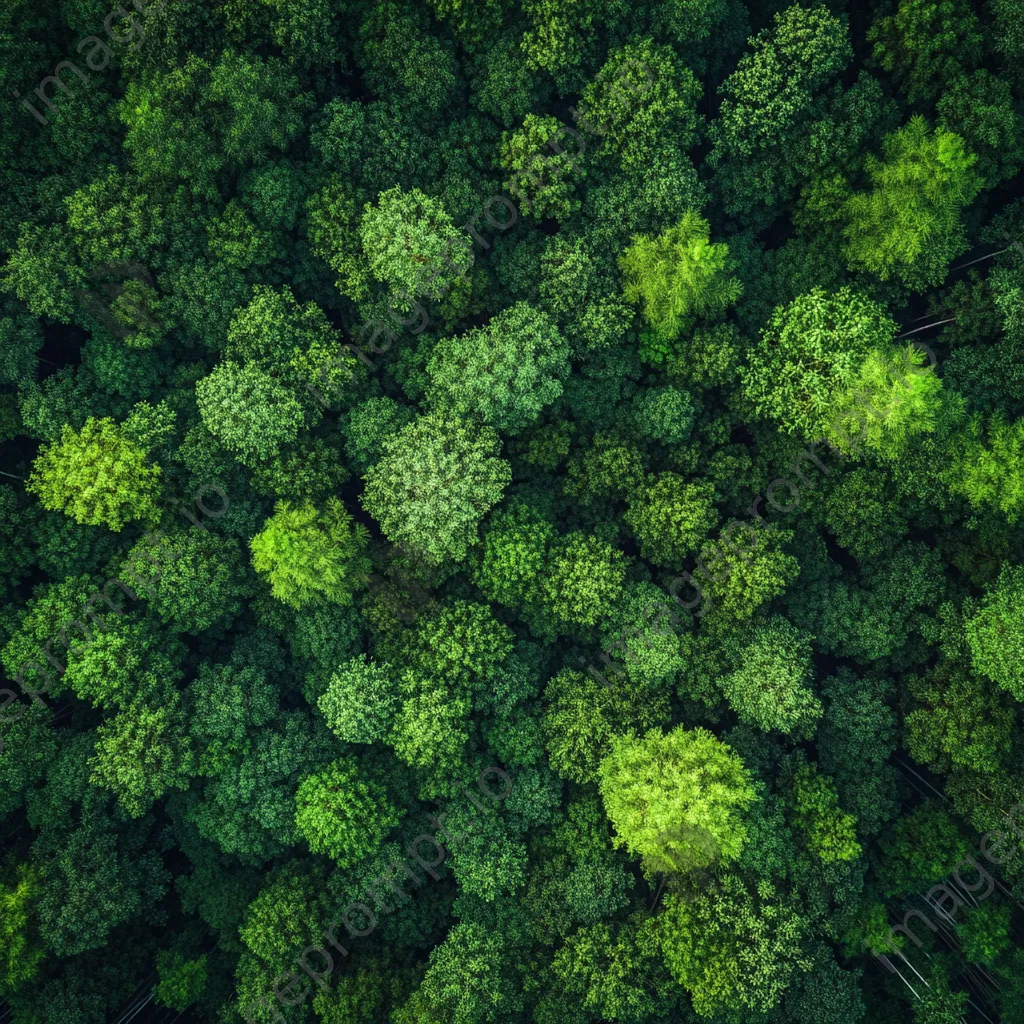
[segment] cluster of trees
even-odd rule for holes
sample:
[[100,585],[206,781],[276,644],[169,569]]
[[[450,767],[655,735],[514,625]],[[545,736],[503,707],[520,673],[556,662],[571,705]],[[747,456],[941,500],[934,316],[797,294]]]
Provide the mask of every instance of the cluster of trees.
[[[1024,199],[1024,36],[1016,0],[805,0],[578,0],[166,0],[111,12],[103,0],[9,1],[0,18],[0,490],[0,1014],[19,1024],[82,1024],[132,1018],[238,1024],[648,1024],[939,1024],[979,1010],[991,1020],[1023,1020],[1024,834],[999,854],[997,892],[909,939],[889,931],[1004,823],[1024,789]],[[386,911],[373,894],[427,833],[445,854]],[[100,25],[122,40],[100,74],[57,68]],[[489,768],[513,780],[508,795],[480,814],[459,795]],[[51,71],[43,124],[18,100]],[[337,912],[359,904],[375,909],[374,927]],[[800,468],[799,500],[773,484]]]

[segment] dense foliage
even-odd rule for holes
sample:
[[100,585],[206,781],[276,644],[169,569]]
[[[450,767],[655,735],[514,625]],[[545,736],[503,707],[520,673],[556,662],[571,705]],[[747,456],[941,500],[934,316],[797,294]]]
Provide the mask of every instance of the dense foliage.
[[0,20],[0,446],[0,1020],[21,1024],[371,1024],[880,1024],[1024,1021],[1024,535],[1024,20],[1018,0],[576,0],[139,0],[113,9],[98,0],[6,1]]

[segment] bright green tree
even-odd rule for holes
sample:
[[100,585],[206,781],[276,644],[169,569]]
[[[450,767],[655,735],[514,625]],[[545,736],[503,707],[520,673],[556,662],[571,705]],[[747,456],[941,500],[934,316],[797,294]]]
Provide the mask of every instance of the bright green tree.
[[983,180],[974,168],[978,157],[967,151],[960,136],[942,129],[930,130],[923,117],[915,117],[900,130],[885,136],[883,160],[869,155],[865,166],[872,185],[871,191],[851,194],[844,204],[845,257],[850,270],[867,270],[884,281],[895,279],[915,290],[937,285],[944,280],[950,261],[969,248],[961,215],[981,190]]
[[1002,567],[997,581],[988,591],[980,607],[964,624],[972,662],[975,670],[991,679],[1008,692],[1017,700],[1024,702],[1024,575],[1024,567],[1007,564]]
[[400,821],[400,814],[391,802],[382,786],[364,775],[355,759],[345,758],[334,762],[323,770],[303,779],[296,794],[295,826],[309,844],[312,852],[326,854],[342,867],[350,867],[374,852],[387,834]]
[[641,303],[646,321],[657,336],[671,338],[678,334],[689,317],[714,315],[723,311],[742,295],[742,285],[739,278],[730,275],[736,264],[730,260],[727,243],[710,243],[708,223],[696,213],[687,212],[678,223],[654,237],[638,235],[620,258],[620,267],[625,278],[624,294],[627,301]]
[[351,516],[340,499],[330,498],[321,511],[308,501],[297,505],[287,501],[278,502],[273,515],[250,543],[253,566],[270,583],[274,597],[297,609],[321,599],[344,605],[352,602],[354,593],[368,577],[370,563],[365,553],[368,535],[362,524],[353,524]]
[[455,924],[442,943],[432,950],[421,988],[394,1018],[395,1024],[413,1024],[419,1022],[457,1021],[461,1024],[483,1024],[514,1019],[523,1008],[522,978],[519,974],[509,941],[501,932],[477,922],[468,921]]
[[714,842],[704,854],[704,865],[735,860],[742,850],[747,834],[742,814],[756,799],[750,776],[738,754],[704,728],[688,730],[679,727],[666,734],[654,729],[641,738],[629,735],[615,737],[599,769],[599,786],[607,814],[617,833],[617,843],[636,856],[661,860],[689,857],[691,850],[682,847],[689,841],[685,834],[677,838],[675,831],[681,823],[708,833]]
[[44,508],[63,512],[80,523],[106,526],[118,532],[130,521],[153,519],[159,491],[160,467],[149,463],[146,451],[130,440],[113,420],[90,418],[79,431],[64,425],[58,441],[42,446],[27,485],[29,491],[38,495]]

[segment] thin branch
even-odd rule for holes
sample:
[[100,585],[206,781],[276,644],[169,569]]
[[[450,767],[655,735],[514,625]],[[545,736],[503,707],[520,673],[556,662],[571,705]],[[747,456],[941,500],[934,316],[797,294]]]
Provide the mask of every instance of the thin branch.
[[950,268],[949,273],[971,266],[974,264],[1001,254],[1007,251],[1010,247],[1009,246],[1001,250],[997,251],[960,265]]
[[897,336],[897,340],[919,331],[928,329],[952,322],[956,321],[956,317],[953,317],[943,320],[914,329]]

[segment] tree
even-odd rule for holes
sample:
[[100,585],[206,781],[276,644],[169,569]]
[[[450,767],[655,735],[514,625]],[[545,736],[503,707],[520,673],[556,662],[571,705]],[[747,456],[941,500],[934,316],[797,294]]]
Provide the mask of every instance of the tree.
[[721,681],[723,692],[741,720],[755,724],[766,731],[773,729],[796,736],[811,737],[822,712],[821,703],[808,684],[812,676],[810,637],[780,616],[774,616],[756,627],[750,640],[740,651],[737,668]]
[[1016,522],[1024,509],[1024,480],[1020,475],[1021,453],[1024,449],[1024,418],[1009,423],[1003,415],[997,414],[986,425],[980,416],[971,417],[962,431],[952,438],[951,464],[941,476],[952,493],[966,499],[974,508],[997,507],[1010,523]]
[[152,918],[152,912],[166,894],[170,877],[156,853],[148,848],[151,822],[145,821],[117,825],[101,806],[83,812],[81,822],[63,830],[48,843],[41,843],[36,853],[46,873],[46,885],[38,904],[40,933],[46,935],[47,946],[60,958],[104,948],[113,929],[132,921]]
[[967,1011],[971,995],[965,991],[952,989],[948,972],[940,967],[936,970],[934,983],[922,996],[919,1005],[915,1004],[912,1015],[916,1024],[945,1024],[961,1018]]
[[402,675],[399,683],[403,701],[396,715],[390,741],[398,758],[415,769],[419,769],[435,782],[449,779],[461,770],[464,750],[469,739],[471,703],[464,686],[451,686],[409,668]]
[[210,196],[216,193],[216,177],[226,165],[234,166],[263,157],[270,149],[284,150],[301,129],[312,97],[300,90],[298,80],[279,59],[243,55],[225,48],[215,65],[190,52],[171,75],[154,68],[132,81],[117,111],[127,130],[124,143],[135,169],[146,180],[187,181],[194,191]]
[[940,128],[930,131],[923,117],[915,117],[899,131],[887,135],[883,141],[884,160],[868,155],[865,168],[873,189],[869,192],[854,192],[844,203],[844,253],[850,270],[867,270],[884,281],[896,279],[915,291],[943,282],[949,262],[968,248],[961,212],[975,199],[984,181],[974,168],[978,157],[966,149],[960,136]]
[[321,406],[335,403],[352,392],[357,376],[358,361],[351,351],[341,348],[337,334],[320,307],[315,302],[297,303],[290,288],[277,289],[256,285],[249,302],[235,311],[228,328],[224,357],[230,362],[249,368],[254,366],[290,389],[303,406],[306,419],[314,423],[317,417],[311,410],[314,402]]
[[974,669],[1007,690],[1017,701],[1024,701],[1024,618],[1022,612],[1021,594],[1024,589],[1024,568],[1007,564],[1002,567],[997,581],[987,592],[980,608],[965,621],[964,627]]
[[816,114],[822,113],[824,87],[844,70],[853,55],[845,20],[834,15],[824,5],[809,9],[795,4],[775,13],[773,22],[749,41],[750,48],[720,87],[721,101],[719,115],[709,128],[713,146],[707,164],[716,170],[716,185],[728,213],[749,215],[778,209],[801,176],[796,164],[801,151],[808,146],[808,131]]
[[852,389],[838,396],[826,431],[830,442],[838,450],[858,452],[863,445],[880,458],[890,462],[898,461],[918,435],[935,432],[948,408],[943,391],[943,383],[930,366],[922,369],[925,358],[924,352],[911,346],[902,351],[892,346],[885,352],[870,352],[864,361]]
[[508,941],[501,933],[475,922],[460,922],[452,927],[443,942],[432,951],[421,987],[395,1017],[396,1024],[410,1024],[414,1021],[439,1020],[454,1020],[471,1024],[513,1019],[523,1007],[522,985]]
[[67,324],[73,319],[75,307],[75,295],[84,283],[86,275],[77,261],[69,265],[66,256],[70,242],[69,233],[64,226],[55,224],[46,226],[22,223],[10,259],[3,269],[1,281],[4,291],[14,295],[37,316],[46,316]]
[[39,939],[35,910],[35,905],[42,890],[38,872],[23,862],[7,873],[14,876],[8,884],[0,883],[0,969],[0,992],[6,996],[34,979],[47,953]]
[[197,749],[197,774],[214,777],[251,749],[250,732],[274,719],[278,712],[278,696],[260,668],[251,667],[239,668],[231,665],[202,663],[199,668],[198,677],[189,685],[189,734]]
[[287,711],[276,716],[261,727],[250,728],[241,747],[202,788],[201,797],[188,800],[182,811],[202,838],[215,843],[224,853],[236,855],[244,864],[257,866],[300,840],[295,821],[295,795],[301,778],[337,757],[337,740],[321,725],[318,729],[305,712]]
[[400,813],[390,802],[384,789],[380,784],[364,776],[354,758],[338,759],[320,772],[305,777],[300,784],[296,796],[296,827],[314,852],[327,854],[342,868],[350,867],[372,853],[391,829],[400,822]]
[[757,347],[750,352],[748,366],[740,369],[745,394],[758,413],[774,418],[789,432],[796,432],[813,441],[823,437],[834,415],[837,398],[855,393],[860,371],[870,353],[888,350],[897,328],[882,305],[845,286],[833,294],[817,288],[774,310]]
[[49,726],[51,714],[41,703],[34,703],[19,711],[9,709],[9,694],[4,697],[3,709],[0,713],[0,781],[4,782],[0,794],[0,815],[6,817],[21,807],[25,800],[35,789],[37,784],[43,780],[59,749],[53,731]]
[[855,818],[841,810],[834,783],[827,775],[822,775],[815,764],[803,763],[797,767],[793,777],[791,798],[792,802],[794,826],[803,837],[808,849],[825,864],[851,860],[860,856],[862,849],[856,839]]
[[811,9],[791,6],[776,14],[773,25],[750,40],[751,52],[742,57],[735,71],[722,85],[723,102],[713,134],[716,146],[724,153],[750,155],[762,148],[782,148],[793,127],[810,109],[814,92],[843,69],[853,55],[845,24],[823,6]]
[[737,859],[747,835],[741,814],[755,801],[751,778],[738,755],[704,728],[686,730],[680,727],[664,735],[658,728],[639,738],[630,735],[615,737],[599,768],[599,786],[607,814],[617,833],[616,842],[634,855],[664,861],[677,857],[684,860],[692,854],[690,836],[676,836],[673,830],[682,823],[704,831],[713,839],[712,847],[698,852],[703,866]]
[[566,134],[563,126],[555,117],[527,114],[520,129],[504,133],[500,150],[501,164],[509,174],[504,186],[512,197],[518,201],[524,211],[537,220],[552,218],[560,222],[569,220],[580,209],[580,201],[576,196],[576,183],[572,177],[581,178],[587,174],[583,168],[576,170],[576,154],[571,154],[561,146],[560,139]]
[[568,347],[549,317],[525,303],[518,303],[496,316],[483,328],[478,328],[459,338],[442,338],[434,348],[427,369],[430,379],[427,394],[432,404],[461,417],[477,416],[502,432],[515,433],[530,425],[562,392],[561,379],[569,374]]
[[855,468],[848,472],[844,472],[825,499],[827,528],[838,543],[860,561],[887,554],[905,536],[907,529],[905,515],[891,482],[873,469]]
[[271,262],[275,256],[272,236],[257,225],[242,205],[237,200],[231,199],[222,214],[210,221],[208,228],[210,250],[219,261],[242,270],[265,266]]
[[600,762],[612,737],[612,726],[608,695],[596,678],[572,669],[563,669],[548,682],[545,692],[546,705],[542,725],[551,766],[561,776],[574,782],[584,783],[596,780]]
[[531,841],[531,864],[523,906],[532,918],[535,930],[542,939],[570,936],[579,926],[593,926],[626,905],[635,880],[627,873],[622,855],[614,851],[607,822],[598,795],[592,791],[566,803],[564,820]]
[[[479,811],[466,800],[455,804],[444,817],[442,837],[446,837],[450,849],[452,874],[466,900],[493,905],[515,893],[524,884],[528,864],[527,847],[520,834],[523,825],[513,825],[504,812],[490,809]],[[523,795],[520,786],[512,800]],[[505,805],[510,815],[512,807]]]
[[670,149],[685,153],[701,135],[697,106],[702,98],[702,89],[693,71],[680,60],[670,46],[657,45],[648,39],[614,49],[594,79],[583,91],[577,124],[582,131],[598,134],[596,149],[601,156],[613,156],[617,164],[628,172],[644,172],[649,169],[652,154],[659,150]]
[[993,966],[1013,947],[1010,935],[1012,909],[1005,904],[990,903],[975,909],[979,912],[965,916],[958,929],[958,934],[963,944],[965,958],[971,963]]
[[146,451],[126,437],[122,429],[111,418],[95,419],[90,417],[79,431],[67,425],[62,428],[59,440],[41,447],[26,488],[38,496],[44,508],[63,512],[79,523],[106,526],[118,532],[131,520],[152,520],[156,514],[156,503],[159,492],[160,467],[149,463]]
[[719,1013],[765,1013],[778,1004],[798,972],[811,967],[802,947],[810,928],[793,903],[767,879],[749,883],[735,873],[726,873],[707,891],[665,896],[666,912],[661,922],[661,944],[666,963],[675,980],[687,989],[698,1013],[706,1017]]
[[382,456],[384,443],[415,419],[413,411],[407,406],[399,404],[392,397],[369,398],[353,408],[348,415],[346,427],[345,453],[348,463],[356,473],[362,474]]
[[696,597],[689,596],[689,588],[679,592],[686,595],[685,603],[703,613],[729,621],[743,621],[752,617],[761,606],[784,592],[801,571],[801,561],[781,549],[792,539],[792,533],[769,526],[759,528],[752,545],[722,539],[731,536],[730,523],[726,523],[718,540],[709,542],[703,547],[700,557],[707,569],[704,573],[695,576]]
[[364,508],[377,519],[388,538],[422,553],[425,559],[435,562],[463,559],[477,539],[477,524],[497,501],[512,478],[508,464],[498,457],[499,441],[491,427],[473,428],[437,411],[420,417],[384,444],[384,456],[368,470],[362,500]]
[[315,933],[320,918],[327,910],[329,895],[325,885],[327,873],[323,864],[314,861],[290,858],[275,869],[265,874],[257,891],[244,909],[244,915],[237,932],[245,949],[239,973],[244,978],[246,973],[243,966],[259,966],[276,968],[281,965]]
[[1004,753],[1010,749],[1013,741],[1014,712],[1006,697],[997,687],[953,665],[940,665],[923,677],[915,676],[908,679],[907,688],[914,701],[914,708],[906,714],[907,746],[915,760],[945,774],[958,765],[983,774],[998,774],[1002,768]]
[[971,70],[981,59],[983,39],[977,17],[967,5],[957,0],[944,0],[940,3],[925,3],[920,0],[900,0],[894,12],[877,19],[869,29],[868,38],[874,45],[873,56],[880,66],[892,75],[910,102],[934,100],[943,84],[956,79],[959,73]]
[[537,606],[541,599],[539,584],[547,558],[548,549],[556,534],[554,527],[529,503],[512,500],[498,507],[490,516],[483,532],[483,549],[480,563],[474,574],[474,580],[488,599],[516,610],[522,616],[529,618],[541,612]]
[[[41,563],[49,561],[44,553],[35,555],[19,519],[27,512],[28,502],[20,498],[12,487],[0,485],[0,550],[3,554],[3,563],[0,569],[0,593],[6,600],[20,580],[30,572],[37,559]],[[55,515],[47,515],[39,518],[46,520],[49,529],[37,531],[45,535],[51,533],[55,522],[61,527],[67,526],[78,535],[98,534],[104,532],[99,530],[83,530]],[[88,544],[83,537],[82,547],[87,548]],[[65,575],[55,571],[52,575]]]
[[1024,164],[1024,151],[1021,140],[1022,129],[1021,116],[1015,107],[1010,84],[985,69],[952,78],[948,87],[936,104],[938,128],[956,134],[963,139],[967,150],[977,155],[978,159],[975,169],[984,178],[984,188],[993,187],[1003,180],[1015,176]]
[[223,446],[249,466],[271,458],[286,444],[295,440],[304,424],[303,410],[299,401],[285,385],[255,365],[242,366],[229,360],[218,365],[211,374],[196,383],[196,398],[204,424]]
[[667,1018],[678,999],[661,958],[657,940],[651,929],[644,927],[642,918],[637,914],[632,920],[616,927],[603,923],[583,928],[567,938],[565,943],[555,954],[552,966],[554,977],[567,994],[579,1000],[584,1010],[597,1018],[636,1023]]
[[420,295],[437,301],[455,286],[473,264],[472,241],[458,232],[443,205],[415,188],[406,193],[398,186],[380,194],[377,207],[366,203],[360,227],[363,249],[373,276],[391,289],[393,309],[405,310],[402,304]]
[[671,338],[680,333],[688,317],[697,316],[707,317],[723,311],[742,295],[742,285],[739,279],[728,274],[736,265],[729,257],[727,243],[709,243],[709,224],[696,213],[687,212],[678,223],[655,237],[637,236],[619,259],[620,267],[625,278],[624,295],[627,301],[642,303],[646,320],[657,336]]
[[995,0],[992,6],[995,34],[993,41],[994,48],[1004,56],[1006,62],[1005,71],[1011,71],[1017,66],[1014,57],[1024,49],[1024,39],[1021,32],[1019,23],[1015,18],[1012,6],[1005,0]]
[[821,690],[824,706],[824,716],[818,727],[819,764],[835,782],[842,807],[856,815],[859,836],[873,836],[898,813],[898,770],[888,762],[897,745],[897,715],[890,705],[895,687],[891,680],[871,675],[861,678],[848,669],[843,669],[822,683]]
[[339,498],[330,498],[321,512],[310,501],[296,505],[287,501],[278,501],[273,515],[250,543],[254,568],[271,583],[273,597],[297,608],[322,599],[344,605],[352,602],[354,591],[365,581],[371,567],[365,552],[369,534],[361,524],[353,525],[351,516]]
[[372,743],[384,741],[390,735],[399,700],[390,665],[367,660],[363,655],[341,665],[331,676],[326,690],[317,703],[329,727],[343,741],[355,743]]
[[109,622],[107,628],[93,632],[87,643],[69,650],[65,681],[77,696],[100,707],[128,708],[136,698],[153,703],[162,702],[173,693],[175,684],[183,678],[182,665],[186,651],[180,642],[162,636],[147,624],[134,618],[118,617]]
[[539,291],[542,309],[554,318],[566,338],[572,342],[575,349],[601,349],[612,345],[632,323],[633,313],[617,296],[617,275],[614,261],[595,253],[592,241],[582,236],[560,232],[546,243],[541,259]]
[[663,387],[643,391],[632,402],[633,415],[640,433],[647,439],[667,445],[679,444],[687,439],[693,427],[696,414],[693,403],[688,393],[676,387]]
[[697,550],[717,521],[714,486],[707,480],[686,481],[677,473],[665,472],[654,477],[647,486],[641,487],[631,496],[628,509],[623,518],[638,537],[643,557],[656,564],[671,568],[680,568],[687,557]]
[[6,384],[17,384],[34,378],[36,353],[43,343],[43,335],[36,318],[25,312],[23,308],[13,308],[5,303],[2,307],[5,315],[0,316],[0,350],[3,354],[0,358],[0,379]]
[[595,436],[593,445],[572,457],[567,467],[567,478],[563,485],[566,494],[574,499],[603,504],[609,499],[618,500],[640,491],[644,482],[644,455],[636,446],[624,442],[619,438],[601,433]]
[[481,24],[475,31],[485,35],[494,32],[487,50],[477,50],[472,71],[474,85],[472,103],[478,109],[494,118],[496,122],[508,128],[519,122],[533,109],[540,107],[549,99],[552,89],[551,83],[536,75],[523,59],[520,35],[513,29],[506,28],[499,36],[497,26],[491,31],[486,26],[487,22],[500,22],[502,0],[489,0],[483,5],[466,3],[462,0],[430,0],[431,4],[462,8],[465,23],[471,18],[477,18]]
[[402,649],[408,662],[432,679],[453,684],[480,687],[491,682],[494,675],[513,650],[514,635],[506,625],[499,621],[488,605],[466,600],[455,600],[426,615],[419,621]]
[[133,817],[141,816],[170,789],[185,789],[195,770],[195,758],[185,731],[179,702],[175,700],[171,705],[153,709],[139,702],[134,703],[97,729],[96,753],[90,762],[93,783],[115,793],[126,812]]
[[885,856],[878,874],[882,892],[885,897],[914,895],[947,878],[952,870],[971,852],[958,826],[948,812],[935,801],[929,801],[902,817],[890,827],[880,840],[880,851]]
[[435,113],[444,107],[456,85],[457,66],[451,42],[440,38],[431,32],[426,17],[412,17],[413,8],[387,5],[372,8],[369,16],[363,20],[360,33],[360,61],[364,68],[370,88],[379,95],[395,97],[429,113]]
[[155,990],[155,999],[159,1004],[182,1012],[194,1003],[206,990],[208,983],[207,954],[186,960],[180,953],[162,952],[158,958],[157,967],[160,980]]
[[47,693],[56,697],[66,688],[60,675],[67,664],[60,659],[61,650],[53,651],[53,647],[68,638],[67,646],[76,643],[75,634],[77,629],[82,638],[88,638],[97,626],[96,600],[90,606],[88,602],[95,592],[95,583],[89,575],[70,576],[59,582],[40,584],[25,602],[16,621],[11,621],[9,638],[2,651],[2,659],[7,675],[29,694]]
[[688,631],[689,619],[661,589],[650,583],[635,583],[626,585],[622,598],[602,632],[602,648],[608,654],[621,661],[621,668],[635,686],[645,690],[660,690],[683,671],[693,656],[692,639]]
[[561,632],[571,631],[574,626],[592,626],[603,620],[610,613],[621,593],[626,571],[626,562],[623,553],[596,537],[572,531],[553,542],[545,574],[541,581],[541,600]]
[[160,531],[145,535],[129,551],[121,570],[121,579],[139,595],[144,597],[162,621],[183,632],[198,633],[218,623],[230,623],[239,613],[252,591],[252,582],[248,576],[241,546],[236,538],[219,536],[201,524],[164,534]]

